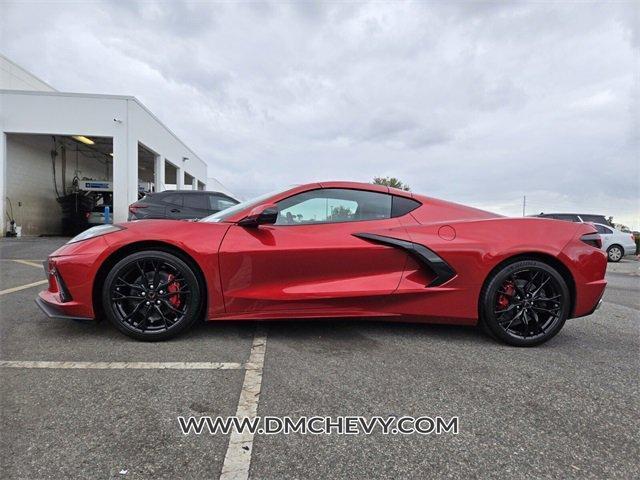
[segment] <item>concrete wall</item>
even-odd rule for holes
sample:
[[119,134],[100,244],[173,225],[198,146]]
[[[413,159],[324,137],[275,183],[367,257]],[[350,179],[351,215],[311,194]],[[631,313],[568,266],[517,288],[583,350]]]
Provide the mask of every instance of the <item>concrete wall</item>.
[[29,72],[2,55],[0,53],[0,89],[15,90],[44,91],[55,91],[55,89]]
[[[7,160],[6,173],[8,178],[6,195],[11,202],[17,225],[22,225],[22,235],[61,234],[61,209],[57,201],[53,180],[53,170],[50,152],[54,146],[50,136],[11,134],[6,137]],[[102,180],[111,180],[111,166],[78,152],[76,165],[76,151],[67,149],[66,172],[66,188],[70,189],[76,169],[80,171],[79,176]],[[58,190],[62,196],[62,159],[60,153],[56,159],[56,170]]]

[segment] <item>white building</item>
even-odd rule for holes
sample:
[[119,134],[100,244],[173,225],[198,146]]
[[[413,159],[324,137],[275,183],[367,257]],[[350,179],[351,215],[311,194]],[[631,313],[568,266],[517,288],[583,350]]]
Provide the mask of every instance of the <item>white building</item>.
[[[0,209],[4,218],[0,232],[5,233],[7,212],[22,226],[23,235],[60,234],[62,210],[56,198],[74,190],[74,178],[112,182],[114,221],[127,221],[128,205],[138,200],[139,183],[155,191],[170,189],[207,189],[207,165],[139,101],[135,97],[59,92],[0,54]],[[224,187],[217,181],[212,187],[218,190]]]

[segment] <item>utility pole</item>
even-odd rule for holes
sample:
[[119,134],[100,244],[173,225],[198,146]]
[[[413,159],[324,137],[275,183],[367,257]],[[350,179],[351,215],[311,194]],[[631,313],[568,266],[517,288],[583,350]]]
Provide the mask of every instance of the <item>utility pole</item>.
[[526,195],[524,195],[523,198],[522,215],[523,217],[526,216]]

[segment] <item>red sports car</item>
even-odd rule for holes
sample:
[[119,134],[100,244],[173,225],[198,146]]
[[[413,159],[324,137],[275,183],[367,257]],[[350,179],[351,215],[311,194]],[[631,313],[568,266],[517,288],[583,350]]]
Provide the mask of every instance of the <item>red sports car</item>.
[[324,182],[298,186],[243,202],[199,221],[147,220],[95,227],[80,234],[51,255],[45,265],[50,284],[36,301],[48,316],[88,320],[105,316],[122,332],[139,340],[160,340],[175,336],[204,316],[209,320],[252,320],[339,317],[383,317],[391,319],[470,325],[481,324],[488,333],[509,344],[525,347],[540,344],[557,334],[567,318],[590,315],[598,306],[605,288],[606,255],[600,250],[600,238],[592,225],[536,218],[507,218],[484,211],[383,186],[345,182]]

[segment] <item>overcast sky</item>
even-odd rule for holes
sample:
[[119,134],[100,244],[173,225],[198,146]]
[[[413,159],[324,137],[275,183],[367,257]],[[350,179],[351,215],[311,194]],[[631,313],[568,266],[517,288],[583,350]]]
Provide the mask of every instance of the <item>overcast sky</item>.
[[477,3],[377,2],[373,3],[233,2],[0,2],[0,51],[61,91],[125,94],[136,96],[209,164],[210,173],[244,198],[289,184],[332,179],[369,181],[375,176],[397,176],[415,191],[512,215],[522,214],[522,196],[527,195],[528,212],[567,211],[602,213],[640,229],[640,87],[640,13],[638,3]]

